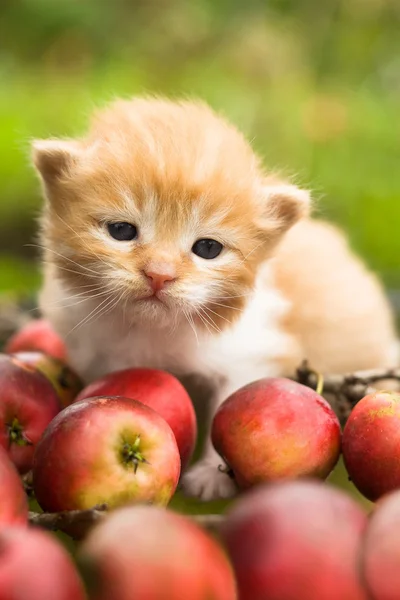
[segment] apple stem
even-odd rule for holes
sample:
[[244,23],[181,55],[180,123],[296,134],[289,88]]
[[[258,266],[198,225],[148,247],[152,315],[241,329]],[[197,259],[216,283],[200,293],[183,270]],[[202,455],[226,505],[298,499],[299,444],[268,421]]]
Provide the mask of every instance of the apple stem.
[[134,465],[134,473],[136,474],[138,467],[140,463],[150,464],[144,457],[139,450],[141,438],[139,434],[132,445],[126,442],[125,442],[122,449],[122,458],[125,464],[129,465],[132,464]]
[[8,425],[9,440],[10,444],[14,443],[20,446],[32,445],[32,443],[23,431],[23,428],[15,416],[10,425]]
[[317,371],[310,369],[308,372],[316,377],[316,381],[315,390],[317,394],[321,395],[324,389],[325,382],[323,374]]
[[320,395],[322,394],[324,387],[324,378],[322,374],[320,373],[316,373],[317,377],[317,381],[316,392],[317,393]]

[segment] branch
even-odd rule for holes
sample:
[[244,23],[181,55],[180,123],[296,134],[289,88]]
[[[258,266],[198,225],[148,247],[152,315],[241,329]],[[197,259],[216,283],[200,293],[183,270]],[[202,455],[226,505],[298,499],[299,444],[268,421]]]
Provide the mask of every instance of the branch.
[[[346,421],[352,409],[358,401],[368,394],[384,388],[395,390],[400,390],[400,368],[393,368],[391,369],[374,369],[362,371],[341,375],[336,374],[323,376],[323,393],[333,395],[334,397],[334,408],[343,424]],[[307,360],[297,369],[297,375],[296,380],[309,387],[316,389],[318,384],[319,374],[308,366]],[[381,384],[376,387],[377,382]]]
[[[76,510],[53,513],[43,513],[29,512],[29,524],[53,531],[61,531],[76,540],[80,540],[89,532],[92,527],[106,516],[107,512],[107,505],[103,504],[87,510]],[[224,519],[223,515],[211,514],[204,514],[200,515],[190,515],[189,517],[203,527],[211,531],[217,530],[219,526]]]
[[88,532],[94,524],[99,522],[105,516],[107,509],[107,505],[103,504],[87,510],[79,510],[65,511],[53,513],[43,513],[29,512],[29,522],[31,525],[38,526],[45,529],[53,531],[61,531],[67,534],[74,539],[78,540],[83,538]]

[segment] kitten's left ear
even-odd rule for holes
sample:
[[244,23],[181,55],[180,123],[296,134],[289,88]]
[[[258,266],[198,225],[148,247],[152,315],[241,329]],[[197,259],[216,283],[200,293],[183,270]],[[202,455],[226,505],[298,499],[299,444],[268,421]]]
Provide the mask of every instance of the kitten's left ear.
[[261,194],[263,210],[260,224],[263,229],[270,232],[283,233],[298,221],[310,214],[311,204],[311,200],[309,192],[301,189],[294,185],[286,183],[269,183],[267,180],[262,187]]
[[69,172],[78,161],[81,155],[81,149],[78,143],[72,140],[35,140],[32,146],[32,153],[33,163],[47,185],[53,183]]

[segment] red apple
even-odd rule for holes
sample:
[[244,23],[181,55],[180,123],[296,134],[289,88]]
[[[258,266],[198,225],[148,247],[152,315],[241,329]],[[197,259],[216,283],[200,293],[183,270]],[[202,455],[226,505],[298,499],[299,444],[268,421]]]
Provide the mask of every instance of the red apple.
[[88,571],[92,585],[88,586],[90,600],[184,600],[233,600],[237,599],[235,583],[231,567],[222,549],[208,534],[188,518],[160,508],[139,506],[119,509],[92,530],[82,547],[80,557],[83,572]]
[[363,577],[370,594],[369,597],[378,600],[398,600],[400,587],[400,491],[395,491],[382,498],[377,504],[367,529],[364,539],[363,560],[362,569]]
[[8,341],[5,347],[5,352],[10,354],[22,351],[40,351],[64,361],[67,359],[67,351],[64,343],[57,333],[53,329],[50,323],[44,319],[36,319],[31,321],[14,334]]
[[129,503],[142,502],[167,505],[175,490],[180,476],[180,460],[178,448],[172,430],[163,418],[150,408],[134,400],[121,397],[98,397],[77,402],[66,408],[51,422],[36,449],[33,468],[33,485],[36,497],[41,507],[48,512],[90,508],[96,505],[106,503],[110,508]]
[[64,362],[45,353],[36,351],[28,351],[24,352],[18,352],[12,355],[21,362],[32,366],[39,371],[51,382],[57,393],[63,408],[71,404],[76,399],[77,395],[82,389],[83,385],[77,374]]
[[0,530],[0,546],[1,550],[0,573],[0,600],[86,600],[83,585],[69,555],[57,541],[50,535],[39,530],[16,527],[8,527]]
[[15,358],[0,353],[0,446],[4,447],[21,473],[28,471],[31,467],[35,446],[47,426],[60,410],[60,403],[54,388],[46,378],[31,366],[22,363]]
[[152,408],[162,416],[170,426],[175,435],[181,457],[182,471],[188,464],[193,452],[196,443],[197,431],[196,415],[190,398],[184,387],[173,375],[161,370],[142,368],[136,368],[110,373],[103,378],[88,385],[79,395],[77,400],[95,396],[123,396],[137,400]]
[[15,467],[4,450],[0,448],[0,522],[1,528],[4,524],[13,525],[18,525],[27,524],[28,518],[28,503],[26,494],[21,480]]
[[216,450],[225,460],[231,469],[239,486],[245,488],[264,482],[303,476],[327,477],[337,462],[340,452],[341,433],[338,419],[328,403],[312,389],[287,379],[272,378],[256,381],[236,391],[222,404],[215,416],[212,427],[212,441]]
[[339,490],[317,481],[296,481],[275,483],[252,490],[239,499],[228,514],[226,522],[222,525],[220,533],[229,553],[237,577],[240,600],[368,600],[358,575],[362,536],[367,523],[367,517],[362,508],[356,502]]
[[360,492],[370,500],[374,501],[384,494],[400,487],[400,394],[395,392],[383,391],[368,395],[358,402],[349,417],[343,432],[343,454],[345,465],[351,479]]

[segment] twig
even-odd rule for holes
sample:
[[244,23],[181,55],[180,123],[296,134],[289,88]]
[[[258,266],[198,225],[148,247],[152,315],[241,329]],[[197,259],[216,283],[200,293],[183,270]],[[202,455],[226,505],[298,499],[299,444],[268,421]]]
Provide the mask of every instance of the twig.
[[99,522],[106,515],[107,505],[103,504],[87,510],[75,510],[52,513],[43,513],[29,512],[29,522],[31,525],[38,526],[45,529],[53,531],[61,531],[68,534],[75,539],[82,539],[95,523]]
[[[43,513],[29,512],[29,524],[53,531],[62,531],[77,540],[82,539],[94,525],[103,519],[107,513],[107,505],[103,504],[87,510],[76,510],[51,513]],[[189,517],[203,527],[211,531],[217,530],[219,526],[224,519],[223,515],[213,514],[189,515]]]
[[[323,393],[335,396],[335,408],[343,423],[347,418],[355,404],[366,395],[384,387],[392,389],[400,389],[400,368],[393,368],[391,369],[374,369],[362,371],[341,375],[324,375],[323,380]],[[296,380],[311,388],[316,389],[320,380],[320,375],[308,366],[307,360],[298,368]],[[373,384],[381,383],[381,385],[375,385]]]
[[26,493],[28,497],[33,497],[34,495],[33,488],[32,475],[32,471],[29,471],[21,477],[24,488]]

